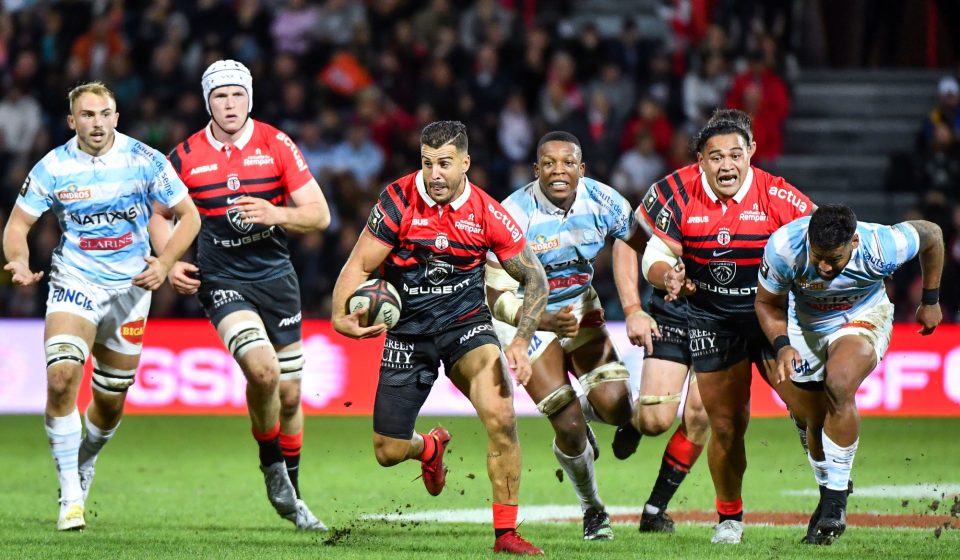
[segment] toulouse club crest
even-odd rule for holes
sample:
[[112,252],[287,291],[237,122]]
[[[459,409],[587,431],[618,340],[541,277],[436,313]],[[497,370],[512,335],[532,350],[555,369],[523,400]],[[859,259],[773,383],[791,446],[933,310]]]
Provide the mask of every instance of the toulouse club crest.
[[238,191],[241,185],[238,174],[229,174],[227,178],[227,188],[231,191]]
[[442,251],[447,249],[449,246],[449,242],[447,237],[445,233],[439,232],[435,241],[435,246],[437,249]]
[[729,228],[721,228],[717,235],[717,241],[720,245],[724,246],[728,245],[731,241],[731,236]]
[[736,274],[737,266],[735,262],[731,261],[709,261],[709,269],[712,276],[720,285],[727,285],[732,281]]

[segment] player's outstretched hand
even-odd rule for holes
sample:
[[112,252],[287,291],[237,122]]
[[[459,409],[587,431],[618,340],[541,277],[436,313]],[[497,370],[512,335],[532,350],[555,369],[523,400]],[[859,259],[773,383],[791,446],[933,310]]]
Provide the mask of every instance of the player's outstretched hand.
[[143,258],[147,263],[147,268],[139,274],[133,278],[133,285],[152,291],[160,288],[167,277],[168,269],[166,265],[156,257],[152,256],[147,256]]
[[34,273],[29,268],[29,266],[21,262],[14,261],[9,263],[4,266],[4,270],[11,272],[14,285],[22,287],[29,286],[39,281],[44,275],[43,271]]
[[579,328],[579,321],[573,313],[573,305],[568,305],[555,313],[543,313],[543,320],[547,327],[547,330],[554,332],[560,337],[573,338],[578,334]]
[[245,196],[235,202],[241,211],[241,218],[245,224],[261,224],[269,226],[281,223],[282,219],[282,211],[268,201],[257,197]]
[[630,313],[625,319],[628,338],[633,345],[638,346],[643,346],[648,357],[653,351],[653,336],[661,337],[657,322],[649,315],[641,309]]
[[332,322],[335,330],[345,336],[356,339],[365,339],[379,336],[386,332],[387,328],[385,324],[380,324],[367,327],[361,326],[361,319],[367,315],[367,308],[362,307],[349,314],[334,317]]
[[202,282],[194,275],[200,271],[194,264],[181,261],[177,261],[173,266],[168,274],[168,278],[171,285],[178,293],[185,295],[191,295],[197,292]]
[[521,385],[526,386],[532,375],[532,367],[528,355],[528,350],[529,344],[519,338],[515,337],[507,347],[504,352],[508,365],[517,380]]
[[780,349],[777,355],[776,378],[773,380],[775,384],[779,384],[789,379],[791,372],[796,371],[799,365],[803,363],[803,360],[796,348],[788,345]]
[[915,315],[917,322],[922,326],[918,333],[925,336],[933,333],[936,328],[942,321],[942,312],[940,303],[929,305],[925,305],[921,304],[918,308]]

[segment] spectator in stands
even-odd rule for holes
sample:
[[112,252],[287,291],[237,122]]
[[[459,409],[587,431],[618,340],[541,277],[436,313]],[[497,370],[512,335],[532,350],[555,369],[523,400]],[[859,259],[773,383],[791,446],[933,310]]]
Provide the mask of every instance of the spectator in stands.
[[309,4],[306,0],[288,0],[285,5],[276,11],[270,30],[276,51],[302,56],[310,50],[313,32],[323,23],[320,16],[320,11],[317,6]]
[[644,96],[637,101],[636,108],[625,124],[619,147],[620,151],[626,151],[633,147],[637,137],[637,133],[641,128],[649,131],[653,138],[656,151],[662,155],[667,153],[673,133],[673,126],[665,115],[662,107],[653,96]]
[[374,179],[378,177],[384,164],[383,151],[370,139],[367,127],[359,121],[351,122],[347,131],[346,138],[335,146],[330,156],[332,167],[336,172],[352,174],[362,186],[369,187]]
[[76,39],[71,49],[71,54],[76,57],[82,62],[84,69],[89,77],[96,79],[105,75],[108,61],[114,57],[120,55],[126,51],[126,45],[112,21],[106,15],[94,19],[91,29]]
[[665,174],[667,170],[665,166],[663,157],[656,151],[653,136],[649,130],[641,127],[637,131],[633,147],[622,155],[617,163],[613,172],[611,185],[615,187],[632,205],[636,206],[652,184]]
[[684,79],[683,86],[684,114],[691,128],[698,130],[702,127],[715,109],[723,107],[725,97],[730,84],[730,77],[726,69],[726,62],[722,55],[711,51],[706,51],[701,54],[699,65],[696,71],[689,71]]
[[354,35],[359,27],[365,26],[366,14],[364,3],[350,0],[326,0],[319,9],[317,22],[314,28],[316,39],[323,43],[338,47],[344,47],[351,43]]
[[[525,162],[529,161],[535,138],[534,126],[527,109],[524,97],[518,90],[509,95],[499,116],[498,135],[498,141],[501,149],[511,163]],[[526,165],[523,167],[525,175],[530,175]]]
[[572,112],[582,108],[585,104],[582,91],[576,80],[576,65],[572,56],[566,52],[560,51],[553,55],[546,76],[546,83],[541,90],[538,111],[543,119],[550,128],[562,128],[562,124]]
[[745,110],[745,91],[752,85],[759,87],[765,113],[781,127],[788,116],[790,105],[789,94],[784,80],[777,74],[775,70],[767,65],[763,52],[756,50],[749,53],[749,64],[746,71],[736,76],[727,97],[726,104],[728,108]]
[[925,191],[935,191],[941,193],[953,204],[960,202],[960,147],[958,147],[956,130],[943,121],[934,124],[930,142],[928,148],[920,156],[916,166],[917,176],[914,184],[919,186]]
[[928,116],[924,124],[920,140],[920,150],[924,152],[933,140],[935,127],[939,124],[945,124],[953,131],[954,135],[960,134],[960,85],[955,77],[945,76],[938,82],[938,102]]
[[512,26],[513,14],[496,0],[477,0],[473,5],[462,12],[459,23],[459,36],[464,48],[471,51],[488,41],[487,33],[490,23],[494,22],[502,28],[507,30]]
[[27,161],[42,123],[42,115],[40,106],[36,99],[21,89],[21,85],[17,84],[9,88],[0,102],[0,149],[8,154],[14,165],[22,164]]
[[611,58],[602,62],[598,76],[589,84],[588,89],[590,95],[596,92],[601,92],[609,102],[617,119],[622,121],[626,119],[635,102],[635,88],[632,82],[624,76],[619,63]]

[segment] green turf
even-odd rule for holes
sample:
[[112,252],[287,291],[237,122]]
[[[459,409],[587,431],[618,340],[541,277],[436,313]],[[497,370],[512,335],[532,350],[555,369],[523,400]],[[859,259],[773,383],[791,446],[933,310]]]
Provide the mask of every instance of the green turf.
[[[266,499],[247,420],[240,417],[128,417],[102,456],[87,508],[88,530],[75,535],[55,532],[57,482],[39,416],[4,416],[0,418],[0,496],[0,558],[280,558],[465,558],[488,556],[493,537],[489,525],[360,521],[360,515],[433,509],[489,507],[489,487],[484,466],[485,444],[478,421],[472,418],[444,419],[454,438],[450,448],[448,485],[441,497],[431,498],[423,489],[416,463],[384,469],[376,464],[370,446],[370,418],[308,418],[301,478],[304,496],[317,515],[337,531],[332,534],[300,534],[274,514]],[[520,532],[555,558],[755,558],[860,557],[921,558],[958,557],[960,530],[946,530],[937,538],[932,520],[928,528],[911,530],[850,529],[835,546],[810,548],[795,544],[802,532],[798,527],[747,527],[743,546],[718,548],[709,544],[710,526],[681,524],[675,537],[640,535],[632,525],[615,525],[616,541],[584,544],[578,524],[524,523]],[[960,419],[869,419],[865,420],[855,471],[857,486],[960,482]],[[810,511],[816,501],[811,497],[783,495],[784,490],[813,488],[812,476],[788,419],[754,420],[748,434],[749,466],[743,498],[748,511]],[[625,462],[614,460],[609,447],[613,429],[596,427],[603,451],[598,466],[601,493],[609,505],[640,506],[646,499],[658,469],[665,438],[645,438],[637,455]],[[529,417],[520,421],[524,460],[521,500],[523,504],[575,504],[569,482],[558,482],[547,422]],[[692,472],[670,507],[672,511],[713,509],[713,491],[704,459]],[[932,500],[854,497],[849,512],[929,513]],[[436,422],[423,418],[418,428],[427,429]],[[949,510],[948,495],[938,513]]]

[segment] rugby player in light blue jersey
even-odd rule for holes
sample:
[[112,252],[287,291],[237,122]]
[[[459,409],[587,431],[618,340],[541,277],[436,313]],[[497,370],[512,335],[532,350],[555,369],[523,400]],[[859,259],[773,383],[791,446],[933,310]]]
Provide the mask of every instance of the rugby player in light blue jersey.
[[[61,502],[57,530],[81,530],[85,528],[84,503],[92,483],[98,453],[115,432],[121,418],[127,388],[134,383],[152,291],[162,286],[172,265],[189,247],[201,227],[198,212],[170,164],[161,153],[115,130],[118,120],[114,94],[100,82],[94,82],[75,87],[69,94],[70,113],[66,120],[77,136],[47,154],[29,173],[4,231],[3,250],[15,286],[28,286],[41,280],[43,273],[30,271],[27,233],[47,209],[56,213],[63,235],[53,254],[46,311],[45,346],[48,385],[45,424],[59,478]],[[165,249],[156,257],[151,254],[147,225],[155,202],[171,209],[179,221]],[[93,399],[85,414],[87,431],[84,437],[76,401],[83,368],[93,348]]]
[[[594,273],[593,263],[609,238],[614,239],[613,269],[633,341],[652,350],[651,331],[657,327],[641,308],[638,290],[623,289],[621,278],[632,273],[637,278],[638,256],[645,249],[647,237],[639,228],[629,203],[613,188],[584,176],[585,169],[579,140],[568,132],[556,131],[547,134],[539,141],[534,169],[537,179],[502,202],[521,228],[529,244],[545,269],[550,287],[547,309],[527,350],[534,371],[525,389],[555,429],[554,452],[582,503],[584,540],[606,540],[614,538],[608,515],[598,493],[594,465],[597,450],[585,418],[620,426],[629,425],[634,413],[628,381],[629,374],[605,328],[604,313],[598,295],[591,285]],[[494,325],[501,342],[508,343],[514,336],[522,298],[516,282],[489,258],[486,276],[488,303],[494,313]],[[584,392],[579,400],[566,372],[574,371]]]
[[847,493],[851,470],[859,439],[859,415],[854,398],[859,387],[883,357],[890,341],[894,311],[883,282],[905,263],[919,254],[924,292],[916,316],[922,335],[930,335],[943,319],[938,296],[944,257],[944,244],[940,227],[923,219],[888,226],[857,221],[854,211],[842,205],[823,205],[809,217],[803,217],[778,229],[768,240],[761,265],[755,308],[762,327],[778,354],[774,382],[793,413],[806,421],[810,461],[820,492],[815,524],[820,538],[811,542],[828,545],[845,530]]

